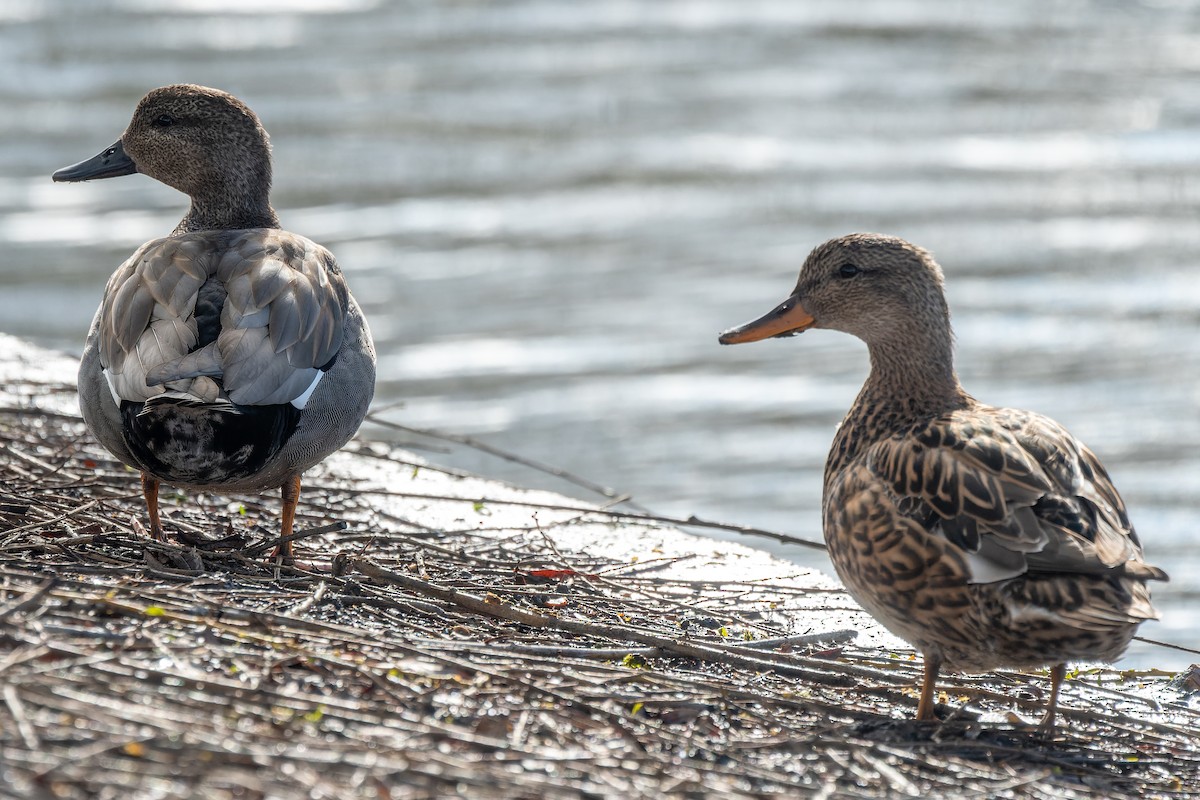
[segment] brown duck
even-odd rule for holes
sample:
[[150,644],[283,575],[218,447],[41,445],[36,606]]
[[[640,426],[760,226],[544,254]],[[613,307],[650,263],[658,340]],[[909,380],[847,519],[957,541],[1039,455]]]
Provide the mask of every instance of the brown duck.
[[282,230],[269,201],[271,170],[269,138],[255,114],[240,100],[222,91],[194,85],[175,85],[154,89],[140,101],[121,139],[94,158],[55,172],[55,181],[80,181],[143,173],[191,196],[190,210],[170,235],[142,245],[110,278],[85,345],[79,375],[80,406],[90,432],[121,461],[141,472],[152,537],[164,538],[157,502],[159,484],[225,491],[282,490],[283,510],[277,554],[291,559],[291,535],[302,473],[341,447],[355,434],[367,411],[375,386],[375,354],[367,324],[331,252],[304,237]]
[[951,327],[940,268],[928,252],[901,239],[875,234],[853,234],[821,244],[807,257],[792,296],[765,316],[721,334],[721,344],[736,344],[823,328],[854,334],[869,346],[871,374],[835,435],[825,470],[823,500],[824,534],[836,572],[859,603],[884,625],[923,653],[925,668],[917,719],[934,719],[935,682],[940,668],[977,673],[997,668],[1051,667],[1052,688],[1042,729],[1052,730],[1059,690],[1068,661],[1111,661],[1120,657],[1142,621],[1157,618],[1146,581],[1168,579],[1164,571],[1144,563],[1142,549],[1121,499],[1096,456],[1055,421],[1031,412],[983,405],[964,391],[953,368]]

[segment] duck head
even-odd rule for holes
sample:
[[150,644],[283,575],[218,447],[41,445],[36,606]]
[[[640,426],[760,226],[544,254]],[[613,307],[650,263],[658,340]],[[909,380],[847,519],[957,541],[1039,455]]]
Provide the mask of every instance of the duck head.
[[53,173],[53,181],[75,182],[142,173],[185,193],[192,199],[192,210],[176,232],[209,228],[277,227],[277,221],[268,201],[272,175],[269,138],[254,112],[239,100],[226,92],[202,86],[182,84],[153,89],[138,104],[129,124],[119,140],[96,156]]
[[783,303],[759,318],[721,333],[720,344],[738,344],[773,337],[793,336],[811,328],[825,328],[853,334],[871,346],[910,337],[913,328],[944,328],[949,338],[949,312],[944,298],[942,271],[927,251],[896,237],[857,233],[830,240],[816,247],[805,260],[795,290]]

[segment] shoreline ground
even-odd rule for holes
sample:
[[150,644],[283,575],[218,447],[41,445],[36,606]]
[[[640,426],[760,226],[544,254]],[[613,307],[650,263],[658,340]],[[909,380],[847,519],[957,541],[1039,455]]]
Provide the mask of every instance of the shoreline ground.
[[702,797],[812,796],[817,797],[1186,797],[1200,792],[1200,676],[1154,670],[1082,669],[1066,683],[1056,737],[1040,738],[1024,721],[1036,720],[1049,683],[1041,675],[1017,673],[946,677],[940,726],[912,723],[920,664],[828,578],[742,545],[706,539],[660,524],[630,522],[582,501],[439,469],[405,450],[358,441],[307,476],[298,520],[300,568],[277,568],[265,563],[279,515],[276,495],[225,497],[164,492],[164,520],[171,542],[147,543],[137,479],[86,436],[73,395],[74,361],[0,334],[0,773],[0,796],[29,797]]

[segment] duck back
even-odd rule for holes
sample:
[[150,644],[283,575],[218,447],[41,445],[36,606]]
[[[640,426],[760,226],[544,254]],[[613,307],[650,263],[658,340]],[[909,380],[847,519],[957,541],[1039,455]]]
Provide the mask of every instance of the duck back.
[[271,486],[321,460],[353,435],[371,398],[375,360],[366,326],[331,253],[303,237],[275,228],[188,233],[148,242],[113,274],[93,325],[81,370],[80,389],[91,429],[121,460],[173,485],[224,487]]

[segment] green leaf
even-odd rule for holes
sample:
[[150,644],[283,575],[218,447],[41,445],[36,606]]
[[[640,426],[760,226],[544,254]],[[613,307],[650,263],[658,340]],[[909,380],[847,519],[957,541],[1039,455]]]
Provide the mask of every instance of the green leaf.
[[159,606],[153,605],[146,608],[144,613],[148,616],[153,617],[163,617],[166,613],[165,609]]

